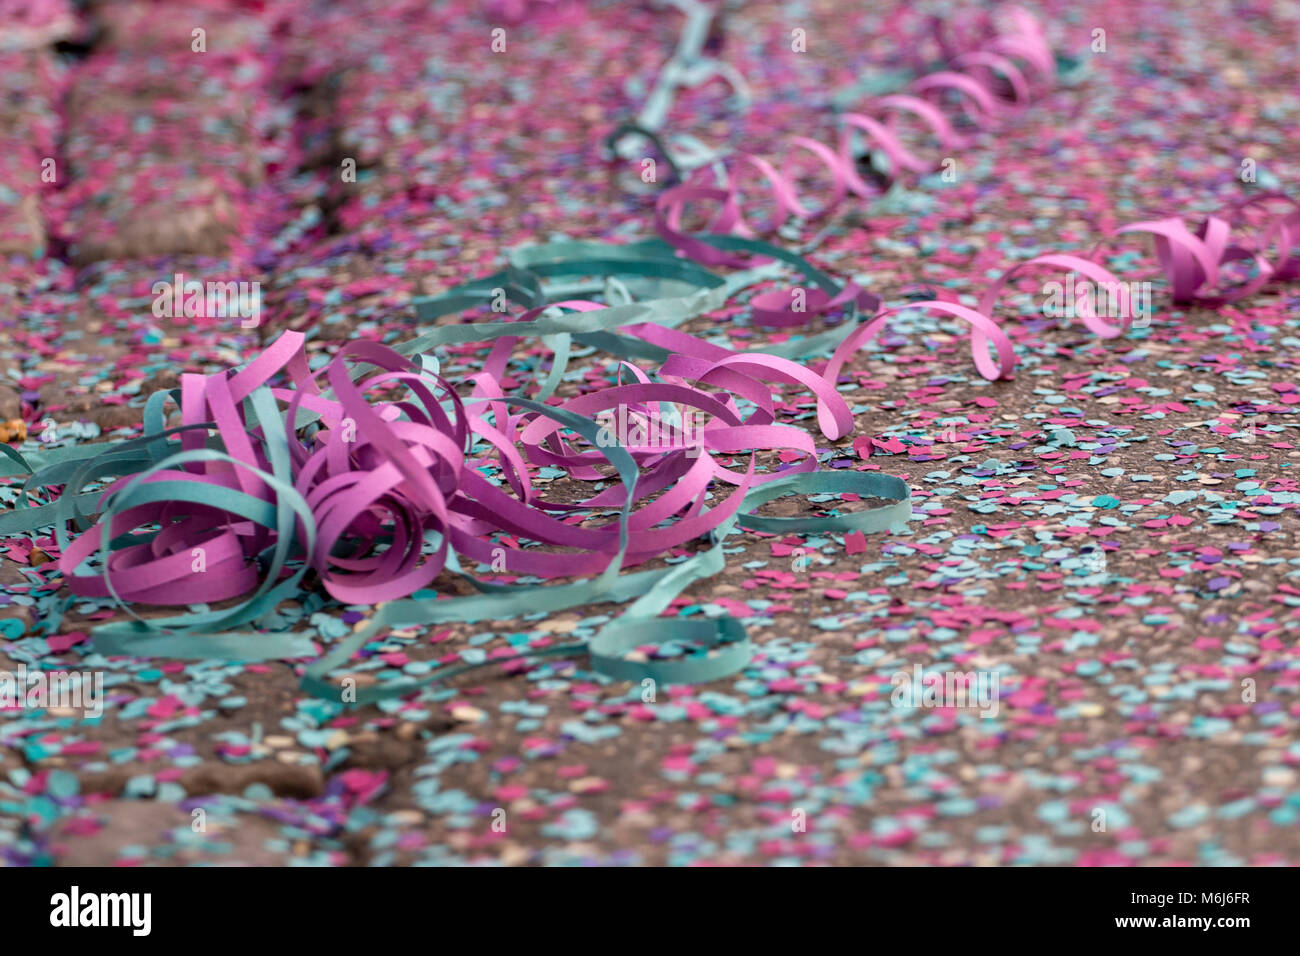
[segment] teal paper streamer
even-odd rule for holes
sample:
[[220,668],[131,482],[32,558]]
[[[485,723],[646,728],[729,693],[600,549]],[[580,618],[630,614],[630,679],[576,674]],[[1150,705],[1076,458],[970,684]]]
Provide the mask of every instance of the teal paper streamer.
[[[695,292],[590,311],[519,322],[494,322],[438,326],[397,347],[400,354],[414,355],[443,345],[490,341],[505,336],[542,337],[567,334],[580,344],[595,347],[620,358],[662,362],[670,353],[665,349],[615,331],[618,327],[645,322],[675,328],[690,319],[722,307],[737,291],[779,274],[776,262],[795,267],[807,280],[834,299],[845,287],[801,257],[770,243],[719,234],[693,237],[723,250],[748,253],[777,261],[723,278],[678,255],[670,245],[657,238],[619,246],[576,240],[563,240],[513,251],[509,269],[434,296],[414,299],[418,319],[428,323],[451,313],[485,305],[499,288],[510,301],[530,310],[547,304],[537,277],[583,277],[598,274],[623,275],[672,280],[695,286]],[[796,360],[832,351],[868,317],[859,313],[855,303],[848,302],[841,323],[815,335],[793,336],[784,342],[746,350]],[[557,355],[551,376],[562,376],[567,363]]]
[[[589,653],[591,671],[613,680],[653,680],[670,683],[700,683],[720,679],[742,670],[752,657],[752,646],[742,622],[726,615],[702,621],[657,617],[688,585],[723,570],[723,541],[736,525],[775,534],[846,531],[879,532],[905,524],[911,513],[911,491],[905,482],[893,476],[851,471],[801,473],[749,490],[739,512],[711,533],[712,546],[673,568],[625,575],[603,585],[591,580],[550,587],[502,587],[496,594],[449,600],[410,599],[381,606],[369,622],[308,668],[301,686],[319,697],[339,700],[341,687],[325,680],[325,675],[351,658],[367,641],[392,628],[458,621],[509,620],[522,613],[553,612],[580,605],[625,600],[634,593],[642,595],[621,616],[608,624],[589,642],[577,642],[527,651],[513,658],[447,666],[416,678],[404,678],[382,686],[357,688],[348,703],[362,704],[402,696],[426,686],[505,661]],[[892,504],[837,517],[759,517],[750,512],[778,496],[846,492],[889,499]],[[661,660],[628,660],[623,654],[635,646],[685,642],[704,644],[711,652]]]

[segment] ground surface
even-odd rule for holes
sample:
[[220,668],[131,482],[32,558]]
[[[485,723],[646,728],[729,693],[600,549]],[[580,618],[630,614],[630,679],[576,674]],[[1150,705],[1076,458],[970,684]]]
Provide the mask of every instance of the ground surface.
[[[391,704],[348,710],[299,691],[300,664],[108,659],[95,652],[89,629],[122,613],[110,603],[69,598],[42,536],[0,541],[5,667],[103,671],[108,698],[101,718],[15,706],[0,713],[0,847],[10,863],[177,864],[634,863],[1267,864],[1300,862],[1300,593],[1299,288],[1281,283],[1221,309],[1173,307],[1146,239],[1111,265],[1156,287],[1151,326],[1108,341],[1043,312],[1038,279],[998,314],[1019,350],[1012,381],[983,381],[958,327],[922,316],[903,319],[881,348],[859,354],[840,381],[856,415],[856,435],[819,446],[824,467],[872,468],[908,481],[916,507],[907,533],[789,538],[737,534],[725,572],[688,590],[674,612],[743,617],[759,648],[738,677],[642,698],[640,687],[597,680],[578,657],[511,674],[490,669]],[[37,47],[1,102],[26,118],[1,153],[30,161],[0,229],[12,257],[0,287],[0,418],[24,418],[32,451],[50,421],[58,443],[134,434],[147,393],[249,358],[284,327],[311,330],[310,350],[328,352],[349,336],[401,342],[417,329],[409,299],[500,268],[504,249],[554,236],[630,239],[651,234],[653,196],[626,189],[641,167],[602,164],[599,140],[636,108],[680,29],[680,16],[633,3],[598,3],[582,14],[466,12],[444,5],[332,2],[162,11],[114,31],[120,7],[83,9],[81,23],[102,24],[94,46]],[[1049,38],[1080,67],[956,155],[957,183],[912,178],[884,201],[846,202],[809,258],[895,303],[920,287],[974,296],[1012,262],[1057,249],[1084,254],[1115,225],[1172,214],[1194,220],[1256,189],[1296,190],[1298,10],[1289,3],[1092,4],[1040,10]],[[681,95],[668,127],[770,155],[787,134],[829,137],[833,91],[906,65],[885,3],[851,13],[810,2],[749,5],[727,17],[722,55],[752,84],[755,106],[739,114],[718,86]],[[554,637],[589,637],[612,605],[545,617],[393,632],[356,667],[369,681]],[[268,307],[260,329],[153,317],[149,287],[179,271],[262,281]],[[998,674],[999,714],[891,706],[891,677],[913,667]],[[214,75],[215,91],[177,82],[152,91],[114,87],[113,65],[145,57]],[[325,647],[366,613],[319,601],[282,612]],[[767,338],[735,307],[687,326],[749,346]],[[173,102],[176,137],[129,120]],[[812,426],[810,397],[787,390],[783,412]],[[189,61],[192,27],[207,28],[211,61]],[[52,154],[65,178],[44,186],[30,172]],[[472,370],[484,351],[448,355],[450,372]],[[790,52],[792,29],[807,30],[807,53]],[[493,27],[507,29],[506,52],[490,52]],[[339,181],[345,159],[357,159],[358,182]],[[1254,160],[1258,183],[1241,183],[1242,160]]]

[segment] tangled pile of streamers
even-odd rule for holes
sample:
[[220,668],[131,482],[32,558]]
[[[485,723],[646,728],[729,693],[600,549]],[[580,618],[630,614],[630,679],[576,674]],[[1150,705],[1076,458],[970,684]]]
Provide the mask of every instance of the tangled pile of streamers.
[[[0,517],[2,532],[55,524],[61,550],[60,569],[75,595],[121,602],[134,620],[96,627],[93,640],[104,654],[256,658],[316,655],[296,634],[234,634],[300,593],[309,572],[336,601],[383,606],[366,635],[404,614],[417,620],[495,618],[607,600],[638,599],[591,651],[597,671],[627,673],[619,648],[701,636],[699,624],[646,627],[688,583],[722,569],[721,541],[737,523],[755,530],[883,530],[910,517],[909,491],[902,481],[881,475],[818,473],[813,438],[801,427],[777,423],[770,382],[796,385],[816,395],[822,431],[838,439],[854,429],[848,405],[825,378],[781,354],[730,352],[670,327],[723,302],[733,287],[653,243],[608,251],[616,271],[693,283],[693,295],[611,307],[583,299],[533,306],[518,321],[442,327],[395,350],[374,342],[350,342],[317,372],[310,369],[301,332],[285,332],[252,363],[216,375],[185,374],[178,389],[149,397],[142,438],[50,456],[28,480],[28,490],[63,488],[54,500]],[[556,375],[532,399],[507,395],[501,384],[514,344],[527,335],[554,336],[560,373],[570,338],[664,359],[653,377],[628,359],[619,367],[629,382],[547,406]],[[776,495],[851,491],[893,503],[837,518],[777,519],[752,513]],[[738,622],[715,622],[707,632],[729,648],[636,667],[674,681],[709,679],[749,659],[730,645],[743,631]],[[464,398],[436,370],[429,349],[458,337],[494,343],[482,371],[462,383],[472,394]],[[528,464],[560,468],[575,481],[609,482],[609,467],[618,482],[579,501],[546,501],[529,480]],[[530,266],[548,275],[590,273],[591,248],[541,248]],[[534,578],[579,577],[587,580],[547,587],[498,585],[466,575],[458,557]],[[485,594],[463,599],[412,598],[446,569],[461,574]],[[541,294],[539,273],[513,264],[507,276],[489,277],[528,304]],[[714,546],[666,569],[620,573],[707,535]],[[236,605],[163,618],[139,618],[130,605],[195,605],[231,601]],[[782,452],[782,471],[758,475],[753,457],[744,472],[723,466],[728,455]],[[477,283],[420,305],[426,314],[482,295]],[[725,500],[710,502],[710,487],[735,486]],[[93,515],[96,521],[73,538],[67,528]],[[624,425],[614,433],[601,413],[615,413]],[[179,406],[179,424],[165,427],[170,404]],[[107,476],[115,478],[99,493],[82,490]],[[681,427],[686,416],[705,421],[698,430]]]

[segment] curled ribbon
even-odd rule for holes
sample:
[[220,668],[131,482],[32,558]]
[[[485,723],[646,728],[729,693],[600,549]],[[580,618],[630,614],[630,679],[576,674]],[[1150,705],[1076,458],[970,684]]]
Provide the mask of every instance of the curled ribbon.
[[[1096,261],[1102,249],[1123,234],[1148,234],[1154,237],[1157,262],[1167,281],[1172,302],[1214,308],[1259,292],[1270,283],[1300,278],[1300,203],[1280,193],[1267,193],[1242,201],[1191,229],[1178,217],[1138,222],[1116,229],[1112,238],[1097,245],[1089,258],[1063,253],[1044,254],[1011,267],[983,292],[975,308],[933,299],[883,311],[860,326],[841,342],[822,372],[832,383],[854,352],[883,330],[888,316],[907,309],[938,311],[957,318],[969,325],[972,359],[981,375],[990,380],[1010,377],[1016,363],[1012,343],[994,318],[996,303],[1014,280],[1034,271],[1076,273],[1092,283],[1091,288],[1113,290],[1107,294],[1115,304],[1115,315],[1102,318],[1092,297],[1077,298],[1074,313],[1089,331],[1101,338],[1120,337],[1139,315],[1131,287]],[[1222,290],[1225,268],[1235,261],[1254,265],[1254,274],[1237,286]],[[1237,229],[1250,235],[1240,244],[1229,242],[1234,229],[1228,217],[1240,223]],[[1276,258],[1270,262],[1268,252],[1276,248]]]
[[[906,115],[922,125],[937,143],[940,159],[968,143],[938,105],[945,96],[957,98],[968,121],[981,128],[995,124],[1005,114],[1021,109],[1033,95],[1050,85],[1055,75],[1055,57],[1036,20],[1018,7],[1010,11],[1011,31],[973,38],[971,48],[958,49],[940,33],[948,60],[945,68],[914,79],[905,92],[874,97],[868,104],[872,111],[842,113],[840,137],[836,149],[803,135],[788,139],[786,161],[780,166],[766,158],[743,152],[732,153],[711,166],[697,169],[685,182],[663,191],[655,205],[655,228],[663,239],[703,264],[739,266],[744,259],[704,245],[682,232],[681,220],[686,206],[693,202],[717,203],[720,210],[706,231],[750,238],[774,230],[791,218],[812,223],[833,211],[850,194],[863,198],[877,190],[859,174],[857,141],[860,137],[890,161],[886,181],[898,178],[904,170],[920,174],[940,169],[942,163],[922,159],[903,142],[898,121]],[[794,150],[811,154],[830,177],[831,196],[819,206],[811,207],[799,196],[789,162]],[[755,224],[750,207],[743,204],[729,167],[748,167],[766,181],[776,213],[763,227]],[[826,305],[820,302],[808,312],[825,311]],[[767,308],[785,318],[790,310]]]

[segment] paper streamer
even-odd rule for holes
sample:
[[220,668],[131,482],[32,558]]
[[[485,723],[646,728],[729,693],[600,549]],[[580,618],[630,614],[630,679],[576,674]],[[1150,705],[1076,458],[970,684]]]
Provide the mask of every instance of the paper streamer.
[[[1118,228],[1110,239],[1096,245],[1089,258],[1063,253],[1044,254],[1009,268],[983,293],[974,307],[938,300],[919,301],[880,313],[844,338],[822,372],[832,384],[853,353],[882,332],[890,315],[917,308],[951,315],[969,325],[972,360],[983,377],[990,380],[1010,378],[1016,364],[1012,344],[995,319],[995,305],[1014,280],[1035,272],[1079,275],[1095,289],[1105,289],[1118,305],[1115,316],[1100,317],[1093,297],[1081,297],[1072,303],[1074,313],[1089,331],[1103,339],[1123,335],[1137,316],[1129,285],[1097,261],[1103,249],[1125,235],[1152,235],[1158,264],[1167,281],[1172,302],[1214,308],[1259,293],[1270,283],[1300,278],[1300,203],[1281,193],[1267,193],[1241,201],[1192,228],[1179,217],[1142,221]],[[1235,286],[1224,288],[1226,267],[1237,261],[1251,265],[1253,274]],[[1240,243],[1230,241],[1234,233],[1245,235]]]
[[[945,68],[915,79],[903,92],[875,97],[866,104],[867,112],[851,111],[840,115],[841,133],[835,148],[803,135],[788,138],[784,164],[745,152],[734,152],[661,193],[655,205],[655,229],[663,239],[706,265],[744,265],[744,259],[704,246],[682,232],[681,219],[688,203],[716,203],[720,209],[707,232],[751,237],[775,230],[790,218],[812,223],[831,213],[849,194],[865,198],[878,190],[858,173],[856,138],[889,159],[888,181],[898,178],[905,171],[919,174],[939,170],[942,160],[969,143],[939,107],[945,96],[956,98],[969,122],[981,129],[992,127],[1005,115],[1025,107],[1031,97],[1051,86],[1056,72],[1056,59],[1035,18],[1016,6],[1005,11],[1012,28],[1004,34],[960,34],[957,43],[971,44],[961,49],[939,33],[949,60]],[[809,152],[828,173],[831,197],[815,208],[800,197],[788,161],[794,151]],[[755,225],[750,204],[743,204],[734,183],[734,168],[748,167],[765,180],[775,212],[765,227]],[[904,144],[897,123],[905,115],[924,126],[937,144],[937,158],[923,159]]]

